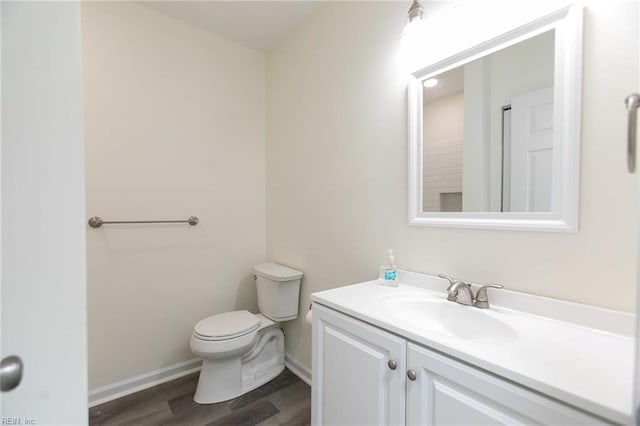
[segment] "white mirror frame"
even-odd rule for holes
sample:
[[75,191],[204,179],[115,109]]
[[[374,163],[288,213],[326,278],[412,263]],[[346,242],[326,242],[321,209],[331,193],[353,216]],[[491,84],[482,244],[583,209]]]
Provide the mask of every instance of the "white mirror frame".
[[[506,11],[501,9],[501,17],[489,16],[496,14],[495,9],[486,7],[486,3],[458,7],[422,24],[425,28],[418,34],[425,47],[440,40],[447,40],[445,47],[439,45],[436,52],[421,53],[421,58],[412,58],[413,68],[408,87],[409,191],[409,225],[464,228],[570,232],[577,232],[579,213],[579,178],[582,74],[582,34],[583,6],[571,5],[550,10],[522,10],[523,4],[537,2],[510,2],[506,3]],[[422,178],[423,174],[422,137],[422,86],[421,81],[550,30],[555,30],[554,97],[554,144],[562,155],[554,156],[552,204],[554,211],[549,213],[477,212],[447,213],[443,212],[423,212]]]

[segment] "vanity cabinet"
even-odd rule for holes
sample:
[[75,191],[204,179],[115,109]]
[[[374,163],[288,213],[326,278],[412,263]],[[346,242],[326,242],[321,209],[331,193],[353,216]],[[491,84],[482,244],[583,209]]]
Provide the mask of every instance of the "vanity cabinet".
[[575,424],[608,424],[603,420],[558,401],[423,346],[412,343],[401,337],[316,303],[313,309],[313,358],[312,425],[397,425],[401,424],[422,425],[458,425]]
[[406,343],[404,339],[387,332],[331,310],[315,305],[313,311],[313,344],[314,350],[312,375],[314,382],[312,389],[312,425],[371,425],[404,424],[405,416],[405,399]]

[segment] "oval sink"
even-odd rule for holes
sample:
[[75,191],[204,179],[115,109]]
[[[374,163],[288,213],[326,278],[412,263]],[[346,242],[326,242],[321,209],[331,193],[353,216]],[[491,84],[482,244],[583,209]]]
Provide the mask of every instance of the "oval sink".
[[434,298],[399,298],[382,301],[381,307],[392,317],[420,328],[463,339],[487,342],[497,342],[513,340],[517,337],[517,332],[493,312]]

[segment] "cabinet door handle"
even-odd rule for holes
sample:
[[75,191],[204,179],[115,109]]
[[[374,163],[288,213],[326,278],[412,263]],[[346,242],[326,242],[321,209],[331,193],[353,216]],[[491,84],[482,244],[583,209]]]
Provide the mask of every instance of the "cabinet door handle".
[[394,360],[390,360],[389,359],[388,364],[389,369],[394,370],[397,368],[397,362]]
[[408,378],[412,381],[415,381],[417,377],[417,375],[415,371],[411,369],[410,368],[407,372],[407,374]]

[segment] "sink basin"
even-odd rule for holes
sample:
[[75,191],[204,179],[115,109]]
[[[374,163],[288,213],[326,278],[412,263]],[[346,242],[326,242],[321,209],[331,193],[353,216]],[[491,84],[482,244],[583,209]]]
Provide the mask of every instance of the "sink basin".
[[473,307],[434,298],[395,298],[382,301],[381,306],[389,316],[418,328],[427,330],[463,339],[485,342],[501,342],[513,340],[517,337],[517,333],[500,315],[490,310],[483,310]]

